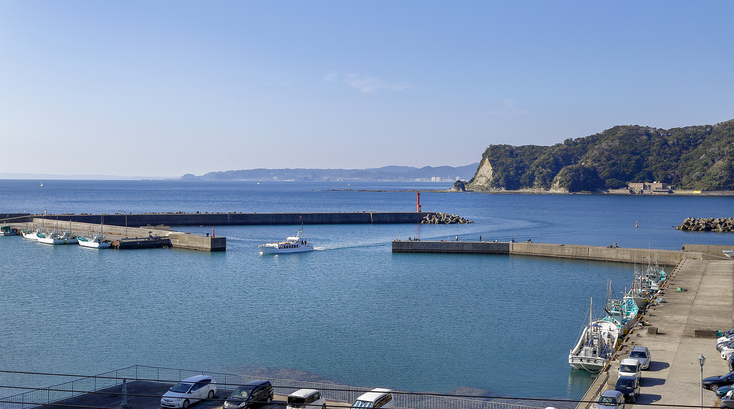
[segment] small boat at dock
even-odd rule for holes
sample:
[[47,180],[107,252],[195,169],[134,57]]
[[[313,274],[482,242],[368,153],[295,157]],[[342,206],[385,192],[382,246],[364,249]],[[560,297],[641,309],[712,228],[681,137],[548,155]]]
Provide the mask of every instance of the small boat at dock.
[[615,323],[605,320],[593,320],[593,298],[590,304],[588,323],[584,326],[579,340],[573,349],[570,350],[568,361],[571,366],[576,369],[581,369],[598,374],[607,364],[613,355],[619,335],[619,328]]
[[260,254],[283,254],[313,251],[313,244],[308,242],[303,236],[303,231],[302,229],[298,231],[296,236],[287,237],[285,241],[279,242],[274,242],[263,244],[258,246],[260,250]]
[[95,248],[99,249],[104,248],[111,248],[111,242],[107,240],[100,234],[96,234],[91,238],[83,236],[77,236],[78,244],[83,247],[90,248]]

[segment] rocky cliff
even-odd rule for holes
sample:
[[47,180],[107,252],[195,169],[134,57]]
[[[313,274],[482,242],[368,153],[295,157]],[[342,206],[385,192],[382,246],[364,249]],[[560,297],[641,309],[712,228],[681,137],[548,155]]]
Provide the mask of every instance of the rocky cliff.
[[532,190],[548,192],[595,192],[626,187],[628,182],[647,182],[660,181],[681,189],[710,190],[734,190],[734,120],[713,125],[693,126],[681,128],[663,129],[639,126],[617,126],[597,134],[575,139],[567,139],[562,143],[551,146],[534,146],[490,145],[483,154],[475,175],[465,187],[470,190],[481,191],[501,191]]

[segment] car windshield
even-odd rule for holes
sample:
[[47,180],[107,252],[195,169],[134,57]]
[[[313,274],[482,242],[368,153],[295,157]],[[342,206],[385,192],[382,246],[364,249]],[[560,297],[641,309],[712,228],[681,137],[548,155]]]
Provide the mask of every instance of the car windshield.
[[368,401],[356,400],[351,407],[352,408],[370,408],[373,406],[373,402]]
[[625,372],[636,372],[636,366],[634,365],[620,365],[620,370],[618,371]]
[[180,393],[185,393],[191,388],[192,384],[188,383],[184,383],[180,382],[173,386],[170,390],[171,392]]
[[619,379],[617,383],[617,387],[628,388],[633,388],[634,386],[634,380],[632,379]]
[[603,405],[612,406],[616,406],[617,404],[616,398],[613,397],[601,396],[598,403]]
[[250,396],[251,388],[242,386],[236,389],[230,396],[230,398],[242,399],[246,399]]
[[646,358],[646,356],[644,352],[642,351],[632,351],[630,355],[631,358]]

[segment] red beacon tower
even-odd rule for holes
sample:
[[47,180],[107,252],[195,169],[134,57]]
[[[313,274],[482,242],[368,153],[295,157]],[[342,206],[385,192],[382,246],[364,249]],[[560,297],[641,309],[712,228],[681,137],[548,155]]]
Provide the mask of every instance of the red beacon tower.
[[421,212],[420,195],[420,191],[417,191],[417,205],[416,210],[417,212]]

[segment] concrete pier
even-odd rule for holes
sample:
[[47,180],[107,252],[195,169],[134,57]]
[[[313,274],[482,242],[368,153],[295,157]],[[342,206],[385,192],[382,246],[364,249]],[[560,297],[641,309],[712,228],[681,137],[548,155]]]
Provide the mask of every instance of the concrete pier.
[[205,236],[174,231],[165,226],[145,227],[116,226],[106,224],[106,217],[104,227],[97,223],[87,223],[68,221],[61,221],[39,218],[35,218],[26,223],[15,223],[11,224],[17,229],[26,228],[30,229],[43,227],[53,230],[71,231],[75,235],[92,235],[98,232],[103,231],[105,237],[112,242],[112,247],[119,249],[135,249],[168,247],[204,251],[226,251],[226,237]]
[[[457,241],[411,241],[397,240],[392,242],[392,253],[447,253],[470,254],[496,254],[519,255],[587,260],[644,264],[651,263],[666,266],[674,266],[681,260],[691,259],[698,260],[725,260],[720,248],[729,248],[724,246],[706,246],[684,245],[687,251],[623,248],[543,243],[491,242]],[[688,251],[689,247],[699,251]],[[718,252],[718,254],[709,253],[709,251]]]
[[704,408],[718,407],[719,400],[712,391],[704,390],[701,396],[701,369],[698,359],[700,353],[706,357],[703,373],[703,378],[729,373],[728,367],[716,349],[715,330],[725,331],[730,329],[734,322],[732,311],[734,307],[734,261],[683,260],[675,268],[664,285],[661,304],[648,307],[640,320],[650,324],[633,330],[624,341],[621,348],[607,370],[602,372],[589,390],[578,409],[592,409],[599,394],[605,390],[614,388],[620,360],[626,357],[633,346],[647,346],[651,353],[652,362],[649,370],[642,373],[641,392],[635,406],[653,404],[659,405],[700,407],[702,395]]

